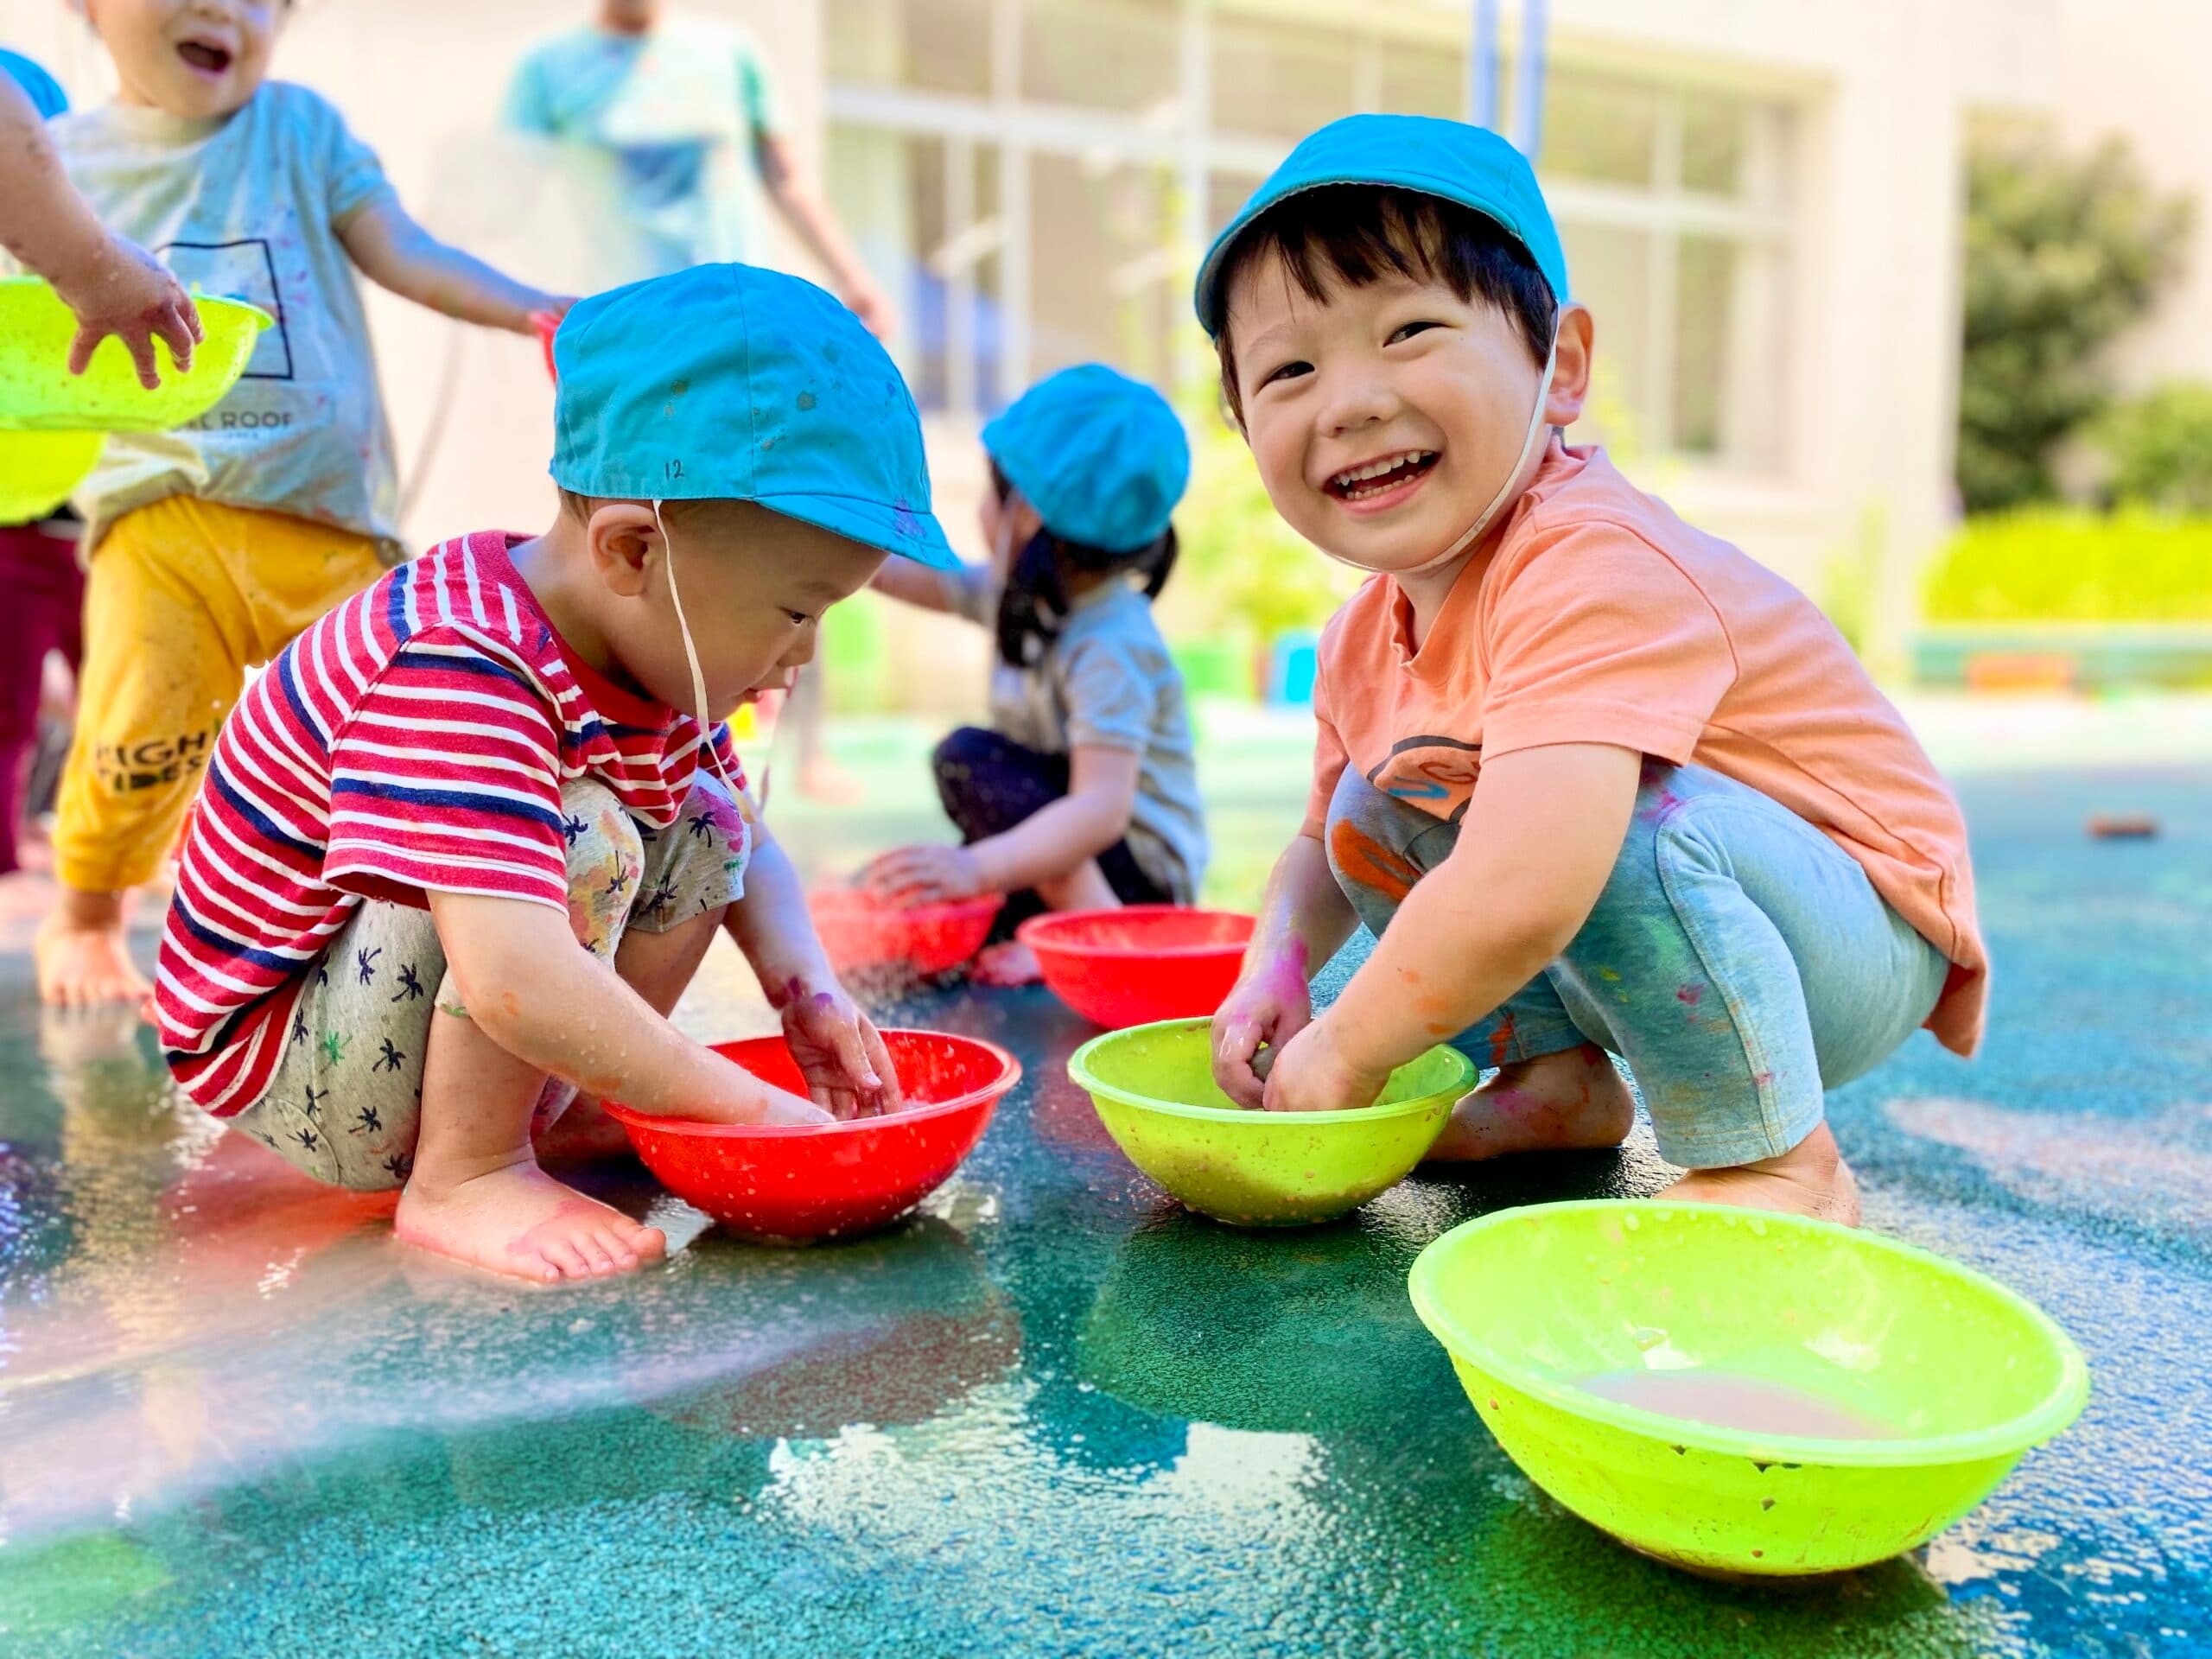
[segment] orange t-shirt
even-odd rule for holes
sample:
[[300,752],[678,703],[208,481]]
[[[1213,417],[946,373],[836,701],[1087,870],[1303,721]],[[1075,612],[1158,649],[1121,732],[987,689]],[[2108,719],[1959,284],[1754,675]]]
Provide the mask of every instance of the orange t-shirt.
[[1968,1054],[1980,1040],[1986,992],[1986,955],[1978,930],[1965,824],[1956,801],[1916,740],[1821,611],[1789,584],[1731,545],[1688,526],[1661,502],[1631,487],[1597,447],[1567,448],[1555,439],[1492,552],[1466,567],[1417,653],[1408,649],[1410,608],[1392,578],[1372,579],[1333,618],[1322,636],[1314,704],[1319,722],[1315,786],[1306,833],[1322,836],[1330,798],[1348,763],[1383,791],[1446,821],[1464,811],[1484,757],[1560,743],[1597,742],[1632,748],[1675,764],[1695,762],[1758,790],[1822,830],[1864,868],[1876,890],[1955,966],[1929,1026],[1948,1048]]

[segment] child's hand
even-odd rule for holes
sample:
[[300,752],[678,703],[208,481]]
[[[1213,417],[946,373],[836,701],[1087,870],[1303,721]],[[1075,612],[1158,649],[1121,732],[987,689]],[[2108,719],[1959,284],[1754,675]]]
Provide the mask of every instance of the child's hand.
[[1312,1021],[1310,992],[1304,971],[1305,951],[1294,938],[1287,941],[1285,949],[1260,969],[1246,972],[1217,1013],[1211,1026],[1214,1079],[1240,1106],[1255,1109],[1263,1104],[1264,1082],[1252,1061],[1263,1045],[1279,1052]]
[[84,373],[98,346],[111,334],[121,339],[131,355],[141,385],[150,391],[161,384],[152,341],[158,337],[168,345],[178,372],[190,369],[194,346],[204,338],[195,305],[173,275],[149,255],[125,238],[111,237],[96,269],[78,276],[55,278],[55,291],[75,315],[79,327],[67,363],[73,376]]
[[904,1103],[897,1075],[877,1030],[842,988],[833,982],[824,990],[795,987],[781,1003],[783,1029],[787,1047],[807,1081],[812,1100],[839,1121],[895,1113]]
[[1324,1111],[1365,1108],[1374,1103],[1389,1077],[1389,1068],[1376,1070],[1352,1061],[1340,1052],[1329,1021],[1312,1022],[1278,1052],[1266,1078],[1262,1104],[1268,1111]]
[[906,906],[942,903],[978,896],[987,891],[986,877],[981,861],[969,848],[915,844],[885,855],[870,864],[861,875],[861,884],[879,899]]

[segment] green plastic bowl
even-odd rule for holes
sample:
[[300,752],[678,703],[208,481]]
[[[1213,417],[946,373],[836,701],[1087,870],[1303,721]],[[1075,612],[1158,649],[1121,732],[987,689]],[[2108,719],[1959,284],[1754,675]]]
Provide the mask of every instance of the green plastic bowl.
[[1090,1093],[1103,1124],[1134,1165],[1188,1207],[1232,1225],[1280,1226],[1319,1223],[1343,1216],[1405,1178],[1440,1135],[1455,1103],[1475,1082],[1474,1065],[1455,1051],[1440,1046],[1392,1075],[1379,1102],[1369,1108],[1313,1113],[1246,1111],[1230,1102],[1211,1079],[1210,1020],[1198,1018],[1135,1027],[1095,1039],[1074,1053],[1070,1075]]
[[[1523,1472],[1569,1510],[1643,1552],[1698,1572],[1736,1575],[1807,1575],[1862,1567],[1920,1546],[1980,1503],[2030,1449],[2068,1427],[2087,1399],[2088,1371],[2077,1347],[2041,1311],[1993,1281],[1920,1249],[1832,1224],[1729,1207],[1656,1201],[1561,1202],[1497,1212],[1454,1229],[1428,1245],[1412,1267],[1409,1290],[1419,1316],[1446,1348],[1482,1420]],[[1719,1388],[1815,1401],[1884,1429],[1879,1438],[1824,1438],[1728,1427],[1643,1408],[1618,1399],[1624,1373],[1700,1389],[1701,1371]]]
[[156,340],[154,349],[162,384],[151,391],[140,385],[126,346],[113,336],[99,344],[83,376],[70,375],[67,359],[77,329],[74,318],[48,283],[34,278],[0,279],[0,427],[42,431],[110,432],[165,430],[195,420],[219,403],[243,374],[261,333],[274,321],[268,313],[240,301],[194,296],[205,339],[194,352],[192,370],[179,374],[166,344]]
[[18,524],[42,518],[61,505],[97,462],[106,437],[100,432],[30,432],[0,429],[0,524]]

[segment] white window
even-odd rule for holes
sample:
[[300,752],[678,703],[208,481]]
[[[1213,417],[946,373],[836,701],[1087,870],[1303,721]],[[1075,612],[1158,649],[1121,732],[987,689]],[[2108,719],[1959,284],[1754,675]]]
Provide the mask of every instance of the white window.
[[[994,409],[1042,373],[1095,357],[1165,386],[1209,372],[1210,358],[1189,315],[1188,287],[1199,251],[1300,135],[1359,108],[1455,115],[1465,105],[1465,52],[1447,14],[1428,13],[1418,29],[1384,7],[1371,22],[1334,26],[1197,0],[827,0],[830,193],[867,259],[900,297],[906,330],[899,353],[925,406],[964,411]],[[1785,103],[1560,62],[1549,73],[1540,173],[1561,226],[1573,284],[1597,318],[1597,396],[1576,435],[1754,474],[1786,467],[1793,111]]]
[[1596,323],[1596,374],[1588,435],[1647,454],[1681,456],[1749,474],[1778,474],[1788,464],[1789,316],[1793,112],[1787,104],[1558,66],[1548,78],[1539,172],[1560,230],[1576,298],[1591,307]]

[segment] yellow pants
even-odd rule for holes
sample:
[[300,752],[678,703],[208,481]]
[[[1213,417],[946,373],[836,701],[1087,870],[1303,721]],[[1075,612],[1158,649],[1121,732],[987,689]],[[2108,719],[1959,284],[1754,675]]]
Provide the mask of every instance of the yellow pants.
[[76,732],[60,787],[54,846],[59,880],[80,892],[115,892],[138,886],[157,874],[205,767],[221,723],[242,691],[245,669],[264,664],[327,610],[376,580],[383,569],[370,538],[282,514],[174,496],[118,519],[90,560]]

